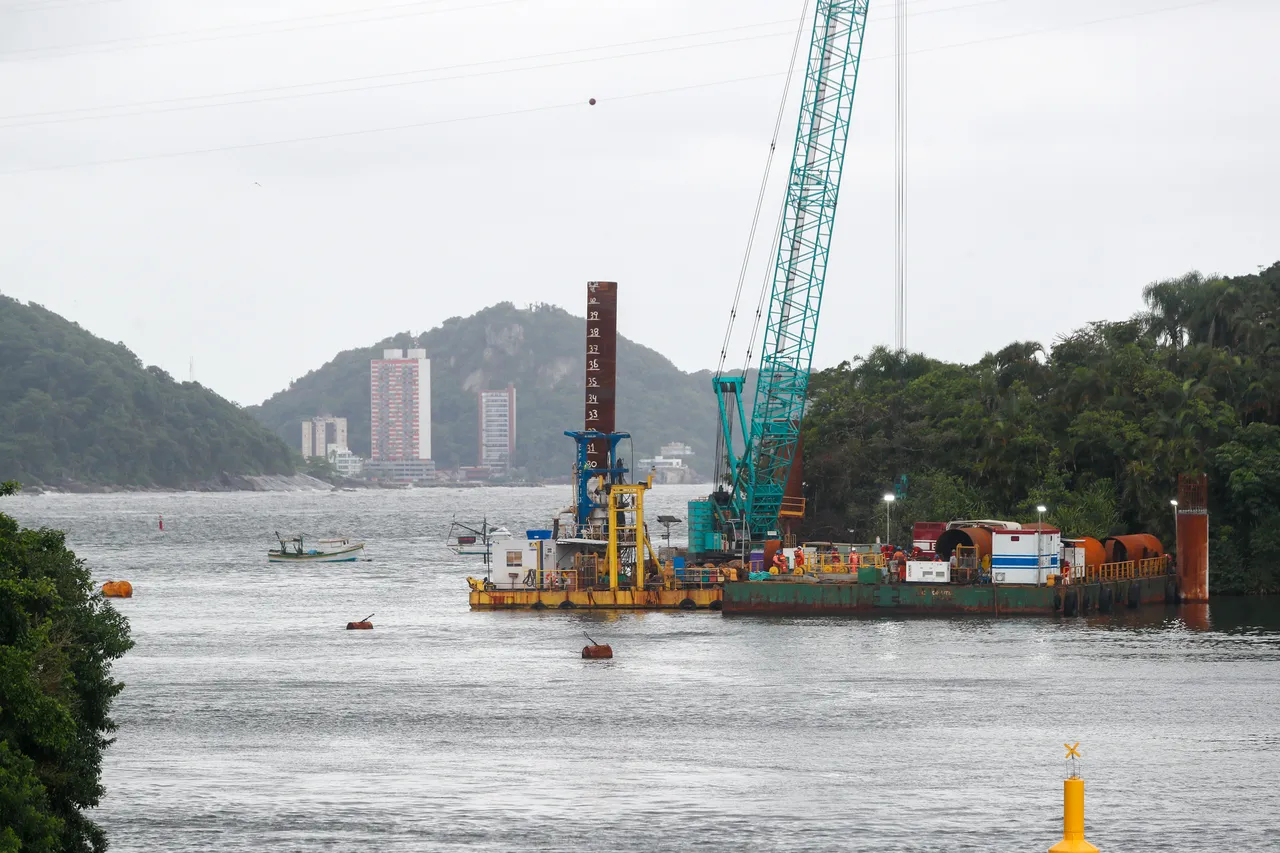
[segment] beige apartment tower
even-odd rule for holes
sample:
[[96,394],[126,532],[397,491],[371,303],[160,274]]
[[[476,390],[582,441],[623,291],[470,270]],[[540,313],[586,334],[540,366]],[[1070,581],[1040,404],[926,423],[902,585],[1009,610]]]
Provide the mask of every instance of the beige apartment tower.
[[303,457],[307,459],[318,457],[324,459],[328,458],[330,449],[346,450],[347,446],[347,418],[320,416],[302,422],[302,435],[301,448]]
[[512,467],[516,438],[516,390],[511,384],[504,390],[483,390],[479,392],[479,442],[478,465],[496,472],[508,473]]

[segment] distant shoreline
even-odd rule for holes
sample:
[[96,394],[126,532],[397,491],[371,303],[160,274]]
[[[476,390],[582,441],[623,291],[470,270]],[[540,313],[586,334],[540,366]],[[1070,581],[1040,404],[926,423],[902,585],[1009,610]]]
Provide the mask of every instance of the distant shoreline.
[[[521,483],[447,482],[408,485],[368,483],[361,481],[348,481],[338,486],[302,473],[296,475],[236,476],[221,480],[179,487],[73,483],[54,486],[24,486],[21,494],[31,495],[50,494],[66,495],[83,494],[179,494],[244,492],[257,493],[360,491],[404,491],[428,489],[480,489],[495,488],[524,489],[567,486],[567,482],[525,482]],[[654,488],[661,488],[667,485],[685,486],[704,485],[710,488],[711,484],[655,484]]]

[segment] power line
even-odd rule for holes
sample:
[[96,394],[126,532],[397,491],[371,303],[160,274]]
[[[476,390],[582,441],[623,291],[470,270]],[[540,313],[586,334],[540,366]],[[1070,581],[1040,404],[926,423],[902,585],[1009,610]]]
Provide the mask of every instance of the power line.
[[[32,58],[49,58],[143,48],[171,46],[234,38],[257,36],[357,23],[372,22],[427,15],[469,11],[524,2],[528,0],[492,0],[478,4],[440,9],[423,9],[373,17],[349,18],[364,12],[438,5],[452,0],[415,0],[415,2],[282,19],[254,24],[236,24],[191,30],[62,45],[16,49],[0,52],[0,58],[30,54],[51,54]],[[221,32],[225,30],[247,28],[247,32],[138,44],[124,43]],[[293,27],[283,27],[275,29],[261,29],[291,22],[337,18],[347,16],[348,20],[332,20]],[[80,50],[76,48],[101,48],[96,50]]]
[[53,11],[70,8],[75,8],[121,2],[123,0],[82,0],[82,2],[50,2],[30,4],[24,6],[5,8],[0,8],[0,14],[14,14],[30,12],[36,12]]
[[[207,104],[189,104],[194,101],[291,91],[304,88],[366,82],[408,76],[599,51],[603,50],[787,24],[787,19],[598,46],[430,68],[288,85],[120,104],[0,116],[0,129],[96,120],[197,109],[204,109],[294,98],[304,98],[459,79],[579,63],[565,62],[473,74],[352,87],[277,97],[252,98]],[[980,0],[963,5],[918,11],[911,15],[937,14],[1011,1],[1006,0]],[[757,36],[669,48],[673,51],[777,37],[790,33],[785,31]],[[648,51],[579,61],[590,62],[616,58],[626,58],[665,51]],[[134,107],[145,108],[127,112],[106,112],[112,110],[127,110]],[[103,115],[72,115],[102,111]],[[15,122],[11,120],[27,118],[40,120]]]
[[680,34],[599,46],[446,66],[339,80],[201,96],[193,96],[139,103],[135,106],[157,106],[167,104],[179,104],[174,106],[85,116],[67,115],[63,113],[118,109],[130,105],[37,113],[0,117],[0,121],[32,117],[35,121],[0,124],[0,129],[93,120],[258,103],[286,99],[304,98],[477,77],[672,52],[776,37],[790,33],[771,33],[642,51],[457,75],[416,80],[398,81],[320,91],[235,100],[209,104],[180,104],[184,101],[201,100],[262,92],[282,92],[294,89],[411,75],[432,73],[559,56],[564,56],[667,41],[759,27],[766,24],[756,24],[694,33]]
[[[194,150],[127,157],[81,163],[38,167],[0,172],[0,176],[42,171],[53,171],[93,166],[113,165],[159,159],[171,159],[180,157],[269,147],[286,144],[317,141],[401,131],[435,126],[551,111],[584,106],[581,100],[467,116],[432,120],[387,127],[350,130],[304,137],[237,144]],[[628,100],[781,76],[781,73],[769,73],[629,94],[610,96],[609,101]]]
[[1196,7],[1218,4],[1227,0],[1197,0],[1191,2],[1084,21],[1046,27],[1014,33],[1006,34],[911,51],[907,55],[914,55],[958,48],[1072,29],[1136,18]]
[[[569,102],[468,116],[432,120],[387,127],[350,130],[318,135],[221,146],[192,150],[143,155],[94,161],[17,169],[0,172],[0,176],[120,164],[223,152],[271,147],[281,145],[402,131],[420,128],[565,109],[582,106],[581,100]],[[1078,22],[909,51],[908,56],[929,53],[1089,26],[1221,3],[1226,0],[1197,0],[1193,2]],[[767,73],[607,97],[605,101],[621,101],[682,92],[784,76],[786,72]],[[893,58],[893,53],[876,57],[864,58],[864,62]]]
[[[462,6],[446,9],[426,10],[344,20],[330,20],[293,27],[277,27],[282,24],[355,15],[391,9],[401,9],[438,4],[452,0],[414,0],[414,2],[368,7],[340,12],[277,19],[272,21],[231,25],[79,43],[0,51],[0,59],[9,56],[19,56],[14,61],[34,60],[214,41],[300,31],[356,23],[372,22],[484,8],[526,0],[500,0],[469,6]],[[933,14],[1012,0],[978,0],[964,5],[916,11],[913,15]],[[205,34],[211,35],[197,38],[147,43],[148,39],[162,39]],[[912,3],[935,2],[939,0],[907,0]],[[47,55],[20,57],[19,54],[43,54]],[[244,32],[222,32],[241,28]],[[124,42],[142,42],[137,44],[124,44]],[[77,48],[101,48],[83,50]]]

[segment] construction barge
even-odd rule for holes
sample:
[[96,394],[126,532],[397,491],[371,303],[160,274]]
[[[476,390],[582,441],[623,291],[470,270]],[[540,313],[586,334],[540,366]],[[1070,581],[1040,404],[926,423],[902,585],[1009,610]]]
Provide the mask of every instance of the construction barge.
[[1114,567],[1123,573],[1151,571],[1150,575],[1102,580],[1098,577],[1067,586],[906,583],[866,583],[813,580],[782,580],[774,582],[729,582],[724,587],[722,606],[724,614],[785,615],[918,614],[949,615],[963,614],[1073,616],[1112,612],[1115,608],[1178,602],[1177,580],[1168,570],[1168,558],[1161,558],[1146,568],[1132,563]]
[[[795,531],[805,516],[798,435],[784,464],[771,466],[768,482],[753,479],[763,470],[735,451],[730,424],[734,412],[745,429],[742,377],[714,377],[729,470],[736,472],[735,486],[688,502],[688,547],[654,549],[645,515],[645,497],[654,479],[631,477],[619,444],[630,441],[630,433],[615,431],[617,283],[596,281],[587,284],[584,429],[565,432],[576,444],[570,504],[554,515],[548,528],[525,530],[522,537],[499,527],[454,525],[448,545],[457,554],[484,555],[484,576],[468,578],[470,607],[475,610],[654,610],[721,611],[727,614],[882,614],[899,613],[1076,616],[1180,600],[1207,601],[1207,518],[1205,477],[1180,478],[1177,509],[1178,568],[1151,534],[1069,539],[1052,525],[984,519],[915,523],[910,547],[797,541]],[[779,431],[752,426],[758,444],[777,449]],[[659,516],[659,523],[679,523],[679,518]]]
[[590,443],[603,437],[609,445],[608,458],[616,459],[616,442],[626,434],[585,431],[568,433],[579,442],[580,502],[557,515],[550,530],[526,530],[524,537],[507,539],[499,545],[494,566],[488,568],[484,578],[468,578],[470,607],[477,610],[512,609],[643,609],[720,610],[724,584],[738,576],[736,567],[685,567],[682,559],[672,558],[660,563],[649,537],[644,517],[644,495],[652,486],[651,478],[635,484],[619,481],[609,482],[610,470],[587,467],[584,462]]
[[1171,501],[1176,514],[1177,560],[1166,554],[1159,540],[1147,533],[1097,539],[1087,537],[1063,539],[1059,530],[1040,523],[1025,525],[1000,521],[954,521],[948,524],[916,523],[911,558],[879,552],[859,554],[854,546],[835,546],[829,543],[801,546],[792,559],[777,560],[792,571],[773,574],[757,571],[770,563],[768,548],[752,563],[747,582],[726,582],[721,606],[724,614],[837,615],[906,613],[948,615],[952,614],[1084,616],[1155,604],[1202,603],[1208,600],[1208,521],[1206,476],[1179,477],[1178,498]]

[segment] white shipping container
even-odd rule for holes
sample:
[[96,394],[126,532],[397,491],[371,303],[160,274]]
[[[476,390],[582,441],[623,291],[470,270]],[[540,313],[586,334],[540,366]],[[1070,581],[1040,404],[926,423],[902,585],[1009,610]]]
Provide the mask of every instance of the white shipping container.
[[1059,569],[1061,546],[1061,532],[1052,528],[992,531],[992,548],[991,567],[993,583],[1018,584],[1044,584],[1050,574],[1057,574]]

